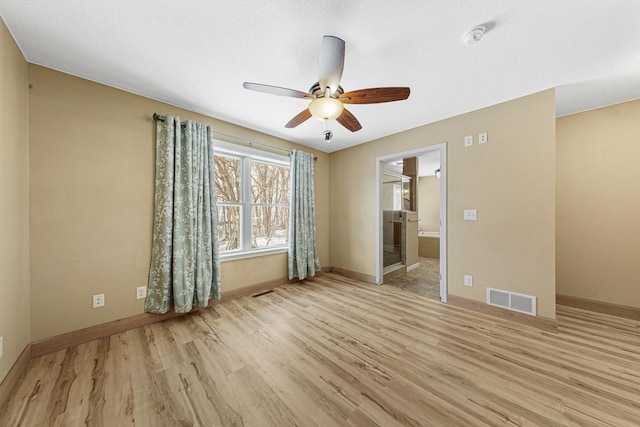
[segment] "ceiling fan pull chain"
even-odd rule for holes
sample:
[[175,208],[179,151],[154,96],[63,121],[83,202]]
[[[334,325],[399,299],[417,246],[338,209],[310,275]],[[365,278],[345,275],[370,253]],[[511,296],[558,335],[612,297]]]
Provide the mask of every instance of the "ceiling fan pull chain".
[[333,133],[329,128],[329,121],[327,120],[325,120],[325,131],[321,134],[323,134],[323,138],[325,142],[331,142],[333,138]]

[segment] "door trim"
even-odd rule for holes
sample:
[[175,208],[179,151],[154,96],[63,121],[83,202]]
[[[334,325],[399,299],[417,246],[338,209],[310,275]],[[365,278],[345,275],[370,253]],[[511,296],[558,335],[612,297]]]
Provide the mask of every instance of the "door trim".
[[383,283],[383,220],[382,222],[383,211],[381,203],[382,199],[382,162],[398,158],[413,157],[432,151],[439,150],[440,154],[440,218],[441,222],[440,233],[440,272],[441,276],[440,287],[441,302],[447,303],[447,256],[447,142],[441,143],[415,149],[391,154],[383,156],[376,157],[376,195],[375,199],[377,255],[376,260],[376,275],[375,282],[378,286]]

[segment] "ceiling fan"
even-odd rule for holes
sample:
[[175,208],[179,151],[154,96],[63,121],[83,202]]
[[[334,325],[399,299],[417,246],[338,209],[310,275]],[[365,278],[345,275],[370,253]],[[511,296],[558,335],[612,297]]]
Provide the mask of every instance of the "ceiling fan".
[[335,119],[343,126],[352,132],[360,130],[362,126],[352,113],[344,108],[344,104],[372,104],[403,100],[408,99],[411,89],[407,87],[392,87],[361,89],[345,93],[343,89],[339,84],[342,76],[344,65],[345,43],[342,39],[332,36],[324,36],[321,46],[319,61],[319,81],[315,83],[307,93],[292,89],[256,83],[244,82],[242,86],[246,89],[277,95],[311,100],[307,108],[291,119],[284,127],[289,128],[294,128],[312,117],[325,121]]

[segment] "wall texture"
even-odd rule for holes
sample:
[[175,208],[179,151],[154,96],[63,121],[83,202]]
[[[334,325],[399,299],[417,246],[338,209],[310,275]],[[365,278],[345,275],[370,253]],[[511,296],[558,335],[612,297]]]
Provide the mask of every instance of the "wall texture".
[[[448,158],[448,293],[480,301],[486,300],[486,286],[538,296],[538,315],[555,319],[555,90],[542,92],[427,125],[330,154],[331,233],[330,238],[331,265],[363,274],[375,275],[377,252],[375,190],[376,157],[447,142]],[[489,143],[465,148],[463,142],[465,135],[473,135],[477,143],[478,132],[489,132]],[[463,209],[478,208],[478,222],[463,221]],[[474,286],[470,288],[463,285],[464,274],[474,275]]]
[[4,379],[9,370],[30,341],[29,294],[29,174],[28,83],[28,68],[27,63],[4,23],[0,18],[0,268],[0,334],[3,338],[3,356],[0,360],[0,382]]
[[419,224],[420,230],[439,232],[440,230],[440,180],[434,176],[429,176],[425,177],[420,177],[418,183],[418,202]]
[[[149,265],[153,207],[155,126],[152,113],[172,114],[210,124],[218,131],[289,149],[297,146],[286,141],[122,91],[35,65],[29,65],[29,79],[32,86],[29,95],[31,146],[31,311],[32,339],[37,340],[143,312],[143,300],[135,299],[135,288],[146,284]],[[222,263],[222,292],[286,276],[286,253]],[[318,159],[316,166],[316,191],[319,253],[324,266],[329,262],[329,238],[328,154],[315,152]],[[105,308],[91,309],[91,295],[105,293]]]
[[628,102],[560,118],[557,121],[557,292],[561,294],[640,308],[640,264],[638,260],[638,243],[640,239],[640,169],[637,164],[640,157],[640,100]]

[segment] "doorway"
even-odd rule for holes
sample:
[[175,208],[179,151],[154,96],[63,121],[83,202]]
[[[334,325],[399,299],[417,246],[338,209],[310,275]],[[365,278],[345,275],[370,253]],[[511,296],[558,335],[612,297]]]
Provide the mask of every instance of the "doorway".
[[376,284],[385,283],[424,295],[438,298],[443,302],[447,303],[446,202],[446,142],[435,145],[408,151],[396,153],[376,158],[377,198],[377,231],[378,253],[376,265]]

